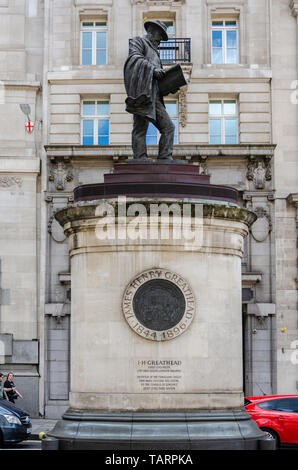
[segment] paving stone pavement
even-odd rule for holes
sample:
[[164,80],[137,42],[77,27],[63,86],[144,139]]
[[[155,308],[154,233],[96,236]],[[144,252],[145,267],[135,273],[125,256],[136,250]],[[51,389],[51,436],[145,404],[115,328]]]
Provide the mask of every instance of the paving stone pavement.
[[32,438],[39,438],[39,434],[42,432],[46,433],[54,428],[55,424],[56,424],[57,420],[45,419],[37,419],[31,418],[32,428]]

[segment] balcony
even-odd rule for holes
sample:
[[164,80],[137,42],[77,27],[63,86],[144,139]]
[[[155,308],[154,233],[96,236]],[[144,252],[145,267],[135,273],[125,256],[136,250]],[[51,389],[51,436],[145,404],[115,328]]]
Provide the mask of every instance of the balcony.
[[159,48],[160,56],[162,63],[191,63],[191,38],[171,38],[167,41],[162,41]]

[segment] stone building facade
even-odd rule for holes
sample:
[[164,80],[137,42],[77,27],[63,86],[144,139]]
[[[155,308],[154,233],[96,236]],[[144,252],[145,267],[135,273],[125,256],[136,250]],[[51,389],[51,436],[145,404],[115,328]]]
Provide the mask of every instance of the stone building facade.
[[[16,382],[24,397],[22,404],[33,416],[60,417],[68,405],[69,375],[71,364],[70,350],[71,282],[67,239],[53,216],[56,210],[72,202],[74,186],[103,181],[103,174],[112,171],[113,164],[132,157],[131,144],[132,117],[124,111],[123,65],[127,55],[129,37],[143,34],[143,23],[146,18],[159,19],[167,23],[172,38],[160,51],[166,66],[179,61],[190,83],[175,95],[168,96],[166,101],[176,125],[175,157],[200,166],[200,172],[211,175],[211,183],[229,185],[238,189],[241,205],[255,211],[258,217],[246,240],[242,268],[242,277],[244,390],[246,395],[297,394],[298,380],[297,242],[298,234],[298,118],[297,67],[298,2],[282,0],[0,0],[0,238],[0,359],[2,372],[14,371]],[[156,145],[149,145],[149,156],[157,156]],[[29,133],[26,127],[29,120],[35,129]],[[109,273],[102,273],[110,283]]]

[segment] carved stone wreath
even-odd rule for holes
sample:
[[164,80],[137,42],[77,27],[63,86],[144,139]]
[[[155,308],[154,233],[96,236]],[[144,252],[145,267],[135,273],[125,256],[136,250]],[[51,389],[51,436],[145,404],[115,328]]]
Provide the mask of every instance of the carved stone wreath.
[[0,178],[0,187],[3,188],[8,188],[13,186],[17,186],[20,188],[21,188],[23,183],[23,179],[21,177],[8,175],[1,175]]

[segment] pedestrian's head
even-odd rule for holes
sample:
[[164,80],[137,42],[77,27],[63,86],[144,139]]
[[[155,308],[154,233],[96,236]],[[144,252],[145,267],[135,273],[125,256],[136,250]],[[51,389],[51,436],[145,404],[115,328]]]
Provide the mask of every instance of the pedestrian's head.
[[9,372],[7,375],[7,380],[12,381],[14,377],[14,376],[13,372]]
[[2,373],[0,373],[0,382],[2,382],[4,378],[4,374]]

